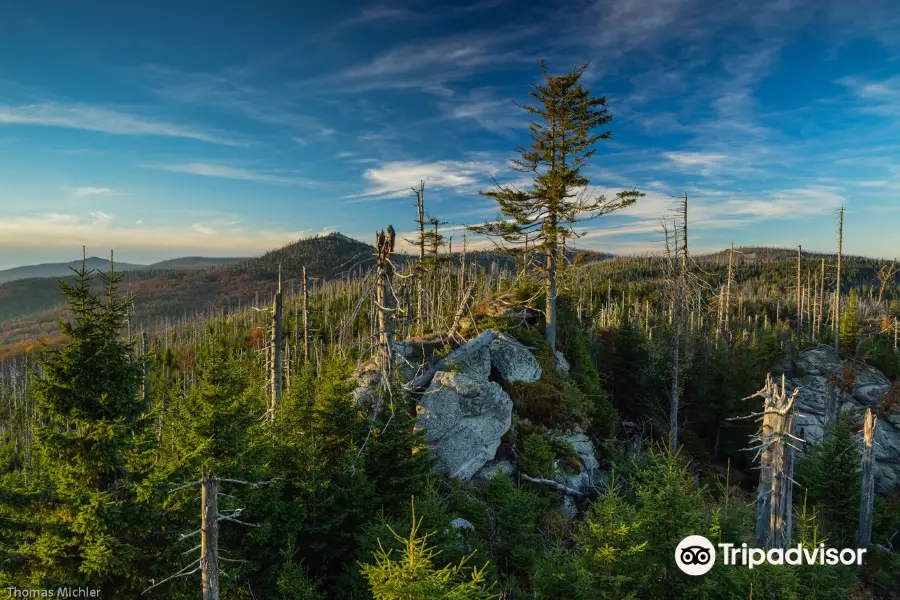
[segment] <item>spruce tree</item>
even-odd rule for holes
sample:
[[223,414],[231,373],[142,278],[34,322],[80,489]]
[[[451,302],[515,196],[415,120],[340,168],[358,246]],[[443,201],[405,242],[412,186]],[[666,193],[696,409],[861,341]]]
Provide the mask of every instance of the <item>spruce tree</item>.
[[403,550],[395,560],[392,550],[385,550],[379,539],[379,547],[374,556],[374,564],[361,565],[362,573],[368,581],[375,600],[497,600],[500,596],[486,582],[483,568],[467,569],[468,558],[439,569],[435,564],[439,551],[430,543],[431,533],[420,534],[421,520],[416,518],[413,504],[412,511],[412,523],[408,536],[401,536],[391,529],[396,540],[403,543]]
[[831,436],[826,443],[810,448],[797,464],[796,481],[808,490],[808,500],[818,513],[824,534],[828,537],[830,545],[837,547],[848,547],[852,544],[858,522],[860,490],[860,455],[856,437],[856,427],[844,412],[832,424]]
[[113,273],[99,275],[107,290],[103,299],[91,288],[92,273],[83,266],[75,271],[74,284],[59,282],[73,319],[58,324],[68,343],[59,348],[46,349],[32,383],[39,417],[34,426],[42,478],[48,490],[45,500],[32,507],[35,522],[40,524],[39,534],[18,551],[36,559],[30,582],[46,586],[91,584],[112,598],[115,590],[122,590],[129,565],[141,553],[133,538],[138,529],[135,493],[138,475],[130,469],[135,449],[135,435],[144,406],[141,397],[142,367],[134,352],[134,341],[123,339],[122,329],[129,312],[130,300],[118,298],[117,285],[121,278]]
[[498,184],[495,189],[481,194],[496,201],[502,215],[495,221],[471,227],[473,231],[493,237],[513,246],[525,245],[544,254],[545,260],[542,270],[545,281],[545,335],[550,344],[552,351],[556,352],[558,275],[560,255],[566,240],[580,237],[574,228],[576,224],[613,212],[634,203],[642,194],[633,190],[618,192],[612,200],[586,191],[590,181],[582,172],[596,152],[595,142],[612,137],[610,131],[598,132],[612,120],[605,97],[597,97],[581,84],[587,64],[561,76],[551,76],[542,60],[543,85],[534,85],[530,96],[537,102],[536,106],[518,105],[535,119],[530,125],[531,145],[517,148],[518,156],[511,161],[516,170],[530,174],[533,178],[530,189],[522,191],[510,185]]

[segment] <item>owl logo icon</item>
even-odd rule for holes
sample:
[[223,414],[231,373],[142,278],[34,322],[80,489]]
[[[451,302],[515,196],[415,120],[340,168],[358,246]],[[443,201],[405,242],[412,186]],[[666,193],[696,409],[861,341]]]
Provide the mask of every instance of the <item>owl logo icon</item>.
[[678,567],[681,571],[689,575],[694,576],[702,575],[710,571],[715,563],[715,549],[712,543],[705,537],[696,535],[692,535],[683,539],[676,548],[675,553],[675,560]]

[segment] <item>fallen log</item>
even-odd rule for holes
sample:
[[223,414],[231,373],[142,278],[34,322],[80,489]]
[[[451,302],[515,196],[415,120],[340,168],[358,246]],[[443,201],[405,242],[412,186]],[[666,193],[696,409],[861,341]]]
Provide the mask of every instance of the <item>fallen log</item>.
[[587,497],[584,493],[549,479],[539,478],[533,478],[525,474],[520,472],[520,476],[527,481],[540,484],[547,485],[553,487],[558,491],[562,493],[580,498]]

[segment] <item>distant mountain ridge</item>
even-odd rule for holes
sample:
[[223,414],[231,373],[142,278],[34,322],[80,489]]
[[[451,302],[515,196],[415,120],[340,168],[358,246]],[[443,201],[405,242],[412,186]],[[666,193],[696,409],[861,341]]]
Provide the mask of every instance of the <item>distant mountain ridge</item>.
[[251,257],[207,257],[194,256],[169,259],[148,265],[145,269],[152,270],[185,270],[202,269],[218,267],[230,264],[242,263],[251,260]]
[[[181,257],[162,261],[148,265],[115,261],[115,271],[120,273],[137,270],[185,270],[202,269],[249,261],[250,257]],[[16,267],[0,271],[0,284],[17,280],[36,278],[57,278],[70,276],[73,268],[78,270],[82,265],[82,259],[64,263],[46,263]],[[95,257],[88,257],[84,262],[87,269],[105,272],[110,270],[110,259]]]
[[[289,294],[296,289],[301,270],[305,266],[310,280],[360,277],[374,265],[374,249],[371,245],[339,233],[334,232],[298,240],[254,258],[225,258],[185,257],[148,265],[132,265],[116,263],[116,272],[124,272],[120,290],[134,298],[135,323],[229,309],[269,300],[276,289],[279,274]],[[0,283],[0,355],[10,355],[15,349],[44,336],[58,336],[56,322],[67,317],[66,307],[56,279],[60,277],[71,283],[67,267],[65,272],[50,276],[21,279]],[[492,262],[505,269],[516,269],[521,258],[498,250],[469,250],[469,260],[485,269]],[[614,255],[584,249],[568,248],[570,259],[582,253],[586,262],[618,260]],[[391,258],[397,266],[416,259],[413,255],[398,253]],[[87,266],[108,272],[109,261],[97,259]],[[457,262],[462,258],[455,244],[451,260]],[[98,280],[94,283],[98,288],[103,284]]]
[[[72,274],[71,268],[79,269],[82,265],[82,260],[75,260],[67,263],[45,263],[34,265],[27,265],[4,270],[0,270],[0,283],[22,279],[49,277],[65,277]],[[108,259],[96,257],[90,257],[83,261],[88,270],[109,271],[110,263]],[[120,272],[145,268],[146,265],[116,262],[115,271]]]

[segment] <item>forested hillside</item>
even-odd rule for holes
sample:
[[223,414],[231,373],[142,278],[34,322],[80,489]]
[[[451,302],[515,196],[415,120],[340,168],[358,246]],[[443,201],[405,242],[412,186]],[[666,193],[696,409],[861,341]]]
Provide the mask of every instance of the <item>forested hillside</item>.
[[[583,166],[609,117],[604,102],[580,87],[583,68],[536,86],[536,99],[560,115],[561,133],[536,116],[532,144],[516,157],[535,178],[527,192],[501,185],[484,193],[498,204],[498,220],[470,226],[472,235],[491,237],[508,252],[451,252],[439,228],[425,218],[424,184],[416,192],[417,255],[400,254],[393,225],[379,224],[374,247],[337,234],[300,241],[245,263],[143,279],[82,269],[60,283],[59,344],[7,358],[0,366],[0,589],[91,588],[102,598],[428,600],[435,599],[897,599],[900,588],[900,282],[895,262],[846,256],[840,236],[835,255],[808,254],[799,249],[736,248],[703,257],[689,251],[689,196],[672,202],[680,215],[654,256],[609,258],[576,251],[576,225],[642,201],[638,189],[587,198],[571,191],[587,186]],[[676,547],[688,535],[764,550],[856,548],[867,550],[863,564],[717,565],[701,577],[676,568]]]

